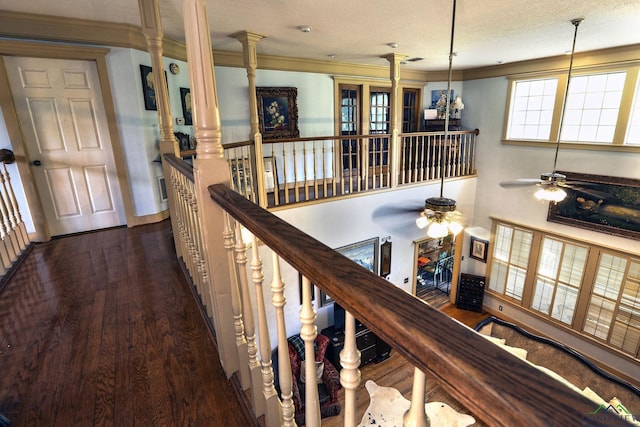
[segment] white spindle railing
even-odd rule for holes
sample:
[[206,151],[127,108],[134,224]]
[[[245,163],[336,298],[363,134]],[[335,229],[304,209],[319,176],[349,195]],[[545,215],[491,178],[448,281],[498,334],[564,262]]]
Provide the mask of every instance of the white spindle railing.
[[272,207],[387,188],[391,186],[391,173],[397,171],[399,185],[439,180],[443,176],[449,178],[475,175],[475,153],[478,131],[452,131],[445,142],[443,132],[428,132],[401,134],[399,138],[400,154],[397,167],[391,164],[390,146],[393,142],[388,135],[355,135],[264,141],[264,155],[271,160],[273,167],[273,177],[257,176],[253,146],[250,141],[224,145],[225,157],[229,163],[231,171],[231,188],[257,204],[256,180],[273,180],[273,187],[267,186],[267,206]]
[[443,172],[445,178],[475,175],[475,153],[478,131],[475,131],[451,131],[446,141],[442,132],[428,132],[400,135],[401,144],[400,153],[399,184],[410,184],[441,179]]
[[19,208],[11,182],[11,178],[6,166],[16,161],[13,152],[7,149],[0,149],[0,160],[3,164],[0,175],[0,276],[4,275],[7,271],[25,250],[30,242]]

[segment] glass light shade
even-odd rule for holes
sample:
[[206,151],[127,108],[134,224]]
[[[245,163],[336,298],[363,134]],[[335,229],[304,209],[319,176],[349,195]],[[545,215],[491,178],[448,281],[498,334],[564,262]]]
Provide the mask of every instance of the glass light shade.
[[416,220],[416,225],[419,227],[417,228],[423,229],[429,225],[429,221],[425,216],[421,215]]
[[454,236],[458,234],[463,230],[463,226],[457,222],[454,221],[449,224],[449,230]]
[[535,193],[534,195],[537,199],[546,201],[555,202],[563,201],[567,194],[564,190],[558,187],[554,186],[550,186],[549,188],[542,188]]
[[444,237],[448,235],[448,223],[445,221],[441,222],[431,222],[427,229],[427,236],[434,238],[440,238]]

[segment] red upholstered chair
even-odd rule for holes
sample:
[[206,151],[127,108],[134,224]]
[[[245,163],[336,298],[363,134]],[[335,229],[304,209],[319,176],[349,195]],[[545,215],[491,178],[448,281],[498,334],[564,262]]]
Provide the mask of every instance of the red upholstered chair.
[[[338,415],[341,410],[341,405],[338,398],[338,392],[341,386],[338,372],[331,362],[325,358],[325,353],[330,342],[329,338],[323,335],[318,335],[315,341],[315,361],[324,363],[322,378],[322,382],[318,384],[321,417],[323,418]],[[304,343],[298,334],[288,339],[288,344],[289,356],[291,364],[293,383],[293,399],[295,410],[295,419],[298,426],[305,425],[304,400],[305,385],[301,380],[301,370],[304,369]]]

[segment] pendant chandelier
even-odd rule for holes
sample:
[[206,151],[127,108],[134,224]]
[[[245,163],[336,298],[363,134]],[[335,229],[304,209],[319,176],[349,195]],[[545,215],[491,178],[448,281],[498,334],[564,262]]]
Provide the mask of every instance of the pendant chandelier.
[[444,123],[444,134],[440,148],[440,197],[432,197],[425,200],[425,209],[421,212],[420,216],[416,221],[417,226],[421,229],[426,228],[426,235],[433,238],[441,238],[451,234],[457,235],[463,228],[459,221],[460,219],[460,212],[456,211],[456,200],[443,197],[444,184],[445,162],[445,147],[448,142],[449,134],[449,124],[451,105],[450,95],[452,78],[452,62],[454,54],[453,50],[456,7],[456,0],[453,0],[453,5],[450,46],[449,53],[448,78],[447,89],[445,95],[446,99]]

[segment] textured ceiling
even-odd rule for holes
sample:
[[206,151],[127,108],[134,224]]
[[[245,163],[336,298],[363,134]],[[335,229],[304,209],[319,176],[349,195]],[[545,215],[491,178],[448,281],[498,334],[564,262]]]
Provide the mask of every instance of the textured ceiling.
[[[392,52],[425,59],[407,64],[408,68],[427,70],[447,69],[453,0],[225,0],[206,0],[213,45],[215,50],[241,51],[241,43],[227,36],[245,29],[268,37],[258,43],[258,53],[263,54],[386,66],[388,62],[380,57]],[[559,55],[571,48],[574,27],[569,23],[572,18],[586,18],[579,30],[576,52],[640,43],[640,0],[458,0],[457,6],[454,51],[459,53],[454,59],[454,69],[464,69]],[[140,25],[137,0],[0,0],[0,10],[7,10]],[[159,0],[165,35],[177,40],[184,40],[184,25],[182,19],[182,0]],[[305,34],[296,28],[306,24],[313,29]],[[395,50],[388,46],[390,42],[400,43]]]

